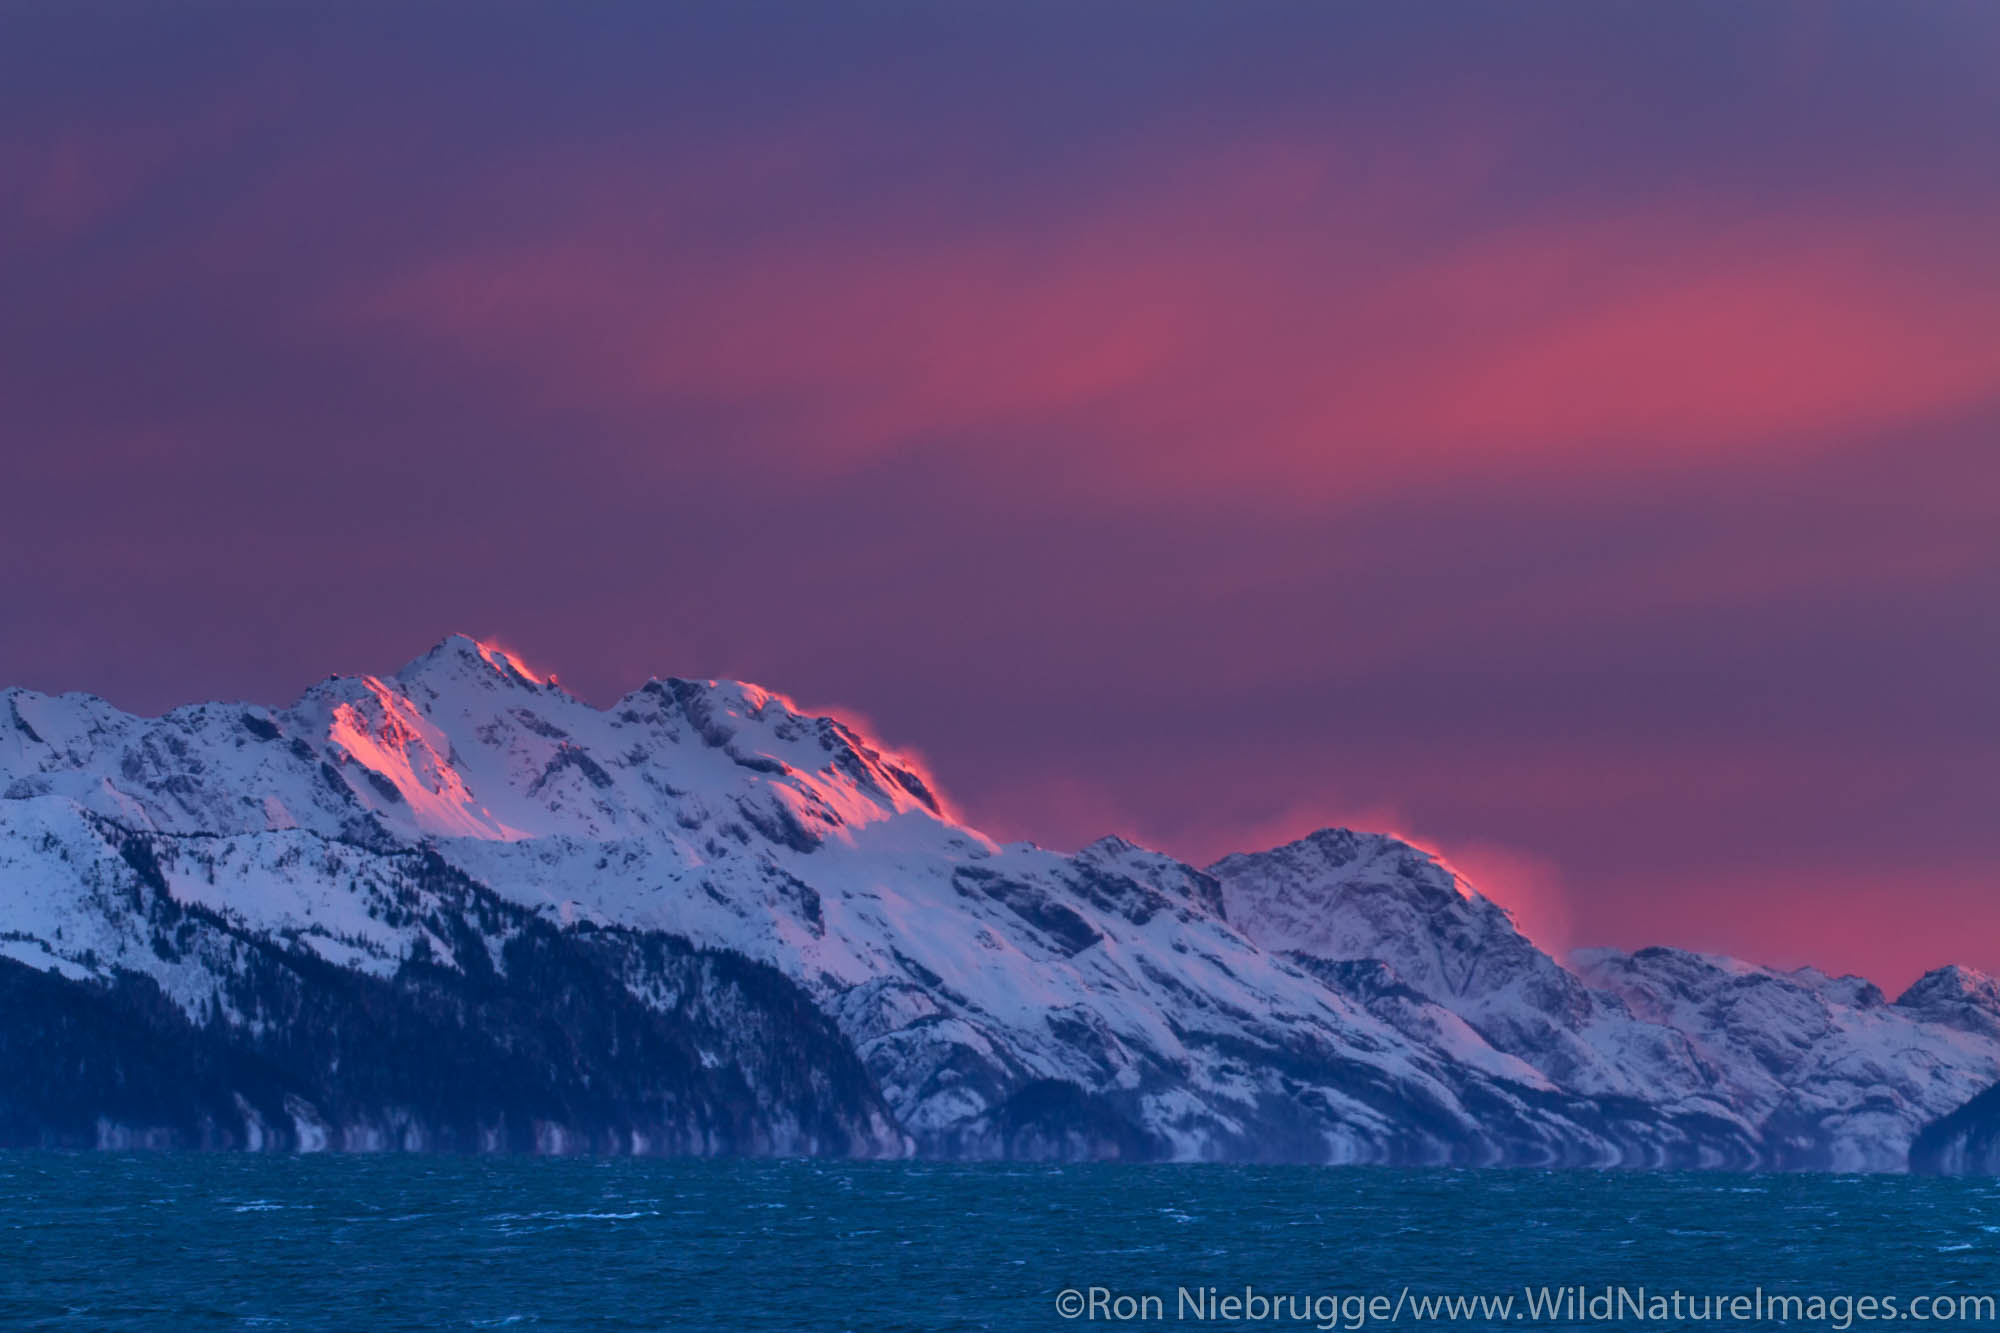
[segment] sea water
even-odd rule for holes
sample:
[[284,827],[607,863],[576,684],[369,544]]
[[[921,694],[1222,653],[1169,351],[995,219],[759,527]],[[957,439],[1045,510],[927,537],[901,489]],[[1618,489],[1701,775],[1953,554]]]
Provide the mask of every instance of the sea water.
[[1987,1328],[2000,1326],[2000,1190],[1992,1181],[1853,1176],[753,1161],[0,1153],[0,1329],[390,1329],[1033,1330],[1132,1328]]

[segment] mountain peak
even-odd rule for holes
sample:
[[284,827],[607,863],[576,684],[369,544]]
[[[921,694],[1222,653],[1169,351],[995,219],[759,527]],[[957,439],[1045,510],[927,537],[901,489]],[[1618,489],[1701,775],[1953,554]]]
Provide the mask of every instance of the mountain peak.
[[1435,853],[1392,833],[1362,832],[1339,826],[1327,826],[1267,851],[1230,854],[1207,868],[1209,873],[1226,878],[1253,865],[1266,869],[1275,868],[1296,879],[1309,879],[1340,871],[1345,879],[1366,874],[1401,882],[1460,899],[1472,897],[1472,887]]
[[2000,1014],[2000,980],[1975,968],[1954,964],[1934,969],[1916,980],[1896,1000],[1897,1005],[1916,1008],[1942,1003],[1968,1004]]
[[488,677],[496,675],[508,683],[539,689],[555,686],[555,676],[538,674],[526,665],[518,655],[494,642],[462,633],[452,633],[396,673],[398,682],[411,682],[442,672],[471,673]]

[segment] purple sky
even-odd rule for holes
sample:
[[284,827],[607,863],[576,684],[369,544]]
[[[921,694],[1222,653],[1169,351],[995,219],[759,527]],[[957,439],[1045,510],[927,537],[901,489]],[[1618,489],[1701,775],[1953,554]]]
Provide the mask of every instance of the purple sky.
[[887,740],[919,750],[974,823],[1061,847],[1116,830],[1199,861],[1338,821],[1398,830],[1440,849],[1555,944],[1673,943],[1864,972],[1892,986],[1947,958],[2000,968],[2000,207],[2000,6],[1964,4],[735,6],[667,17],[660,6],[271,7],[9,6],[0,54],[0,681],[96,692],[141,711],[219,695],[283,701],[324,673],[390,670],[454,628],[496,638],[601,702],[653,675],[737,675],[868,719]]

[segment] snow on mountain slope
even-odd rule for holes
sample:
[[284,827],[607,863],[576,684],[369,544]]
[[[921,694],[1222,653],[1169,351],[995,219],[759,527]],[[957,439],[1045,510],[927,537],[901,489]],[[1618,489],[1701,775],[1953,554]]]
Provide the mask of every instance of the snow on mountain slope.
[[392,865],[365,848],[290,829],[247,838],[205,838],[185,846],[137,838],[111,820],[93,816],[64,797],[43,797],[0,802],[0,922],[5,922],[7,956],[72,977],[124,969],[147,972],[191,1018],[204,1019],[218,998],[216,983],[240,957],[232,948],[224,957],[182,956],[170,942],[163,944],[145,907],[145,887],[165,884],[179,906],[206,907],[251,931],[291,939],[340,966],[379,975],[392,974],[425,934],[420,926],[384,909],[395,904],[403,887]]
[[1676,949],[1652,948],[1629,954],[1606,950],[1581,952],[1573,961],[1582,977],[1624,998],[1635,1013],[1684,1033],[1703,1059],[1720,1072],[1733,1102],[1761,1125],[1776,1161],[1844,1171],[1900,1168],[1917,1131],[2000,1079],[2000,1033],[1995,1030],[1991,980],[1958,968],[1939,969],[1922,978],[1894,1005],[1872,984],[1855,977],[1831,978],[1810,967],[1788,972]]
[[1948,965],[1929,972],[1908,987],[1895,1003],[1899,1009],[1932,1022],[1989,1037],[2000,1038],[2000,981],[1976,969],[1955,965]]
[[849,1045],[795,987],[747,960],[629,931],[562,932],[454,872],[429,849],[370,848],[297,829],[230,835],[135,832],[55,796],[0,801],[0,987],[0,1143],[57,1146],[341,1147],[902,1155],[910,1144]]
[[1918,1129],[2000,1078],[2000,984],[1967,968],[1943,967],[1920,980],[1894,1005],[1859,977],[1830,978],[1810,969],[1791,973],[1676,950],[1582,951],[1565,968],[1519,933],[1508,915],[1428,854],[1386,835],[1325,830],[1270,852],[1231,856],[1213,867],[1230,921],[1260,946],[1324,960],[1380,959],[1400,979],[1452,1010],[1493,1047],[1521,1058],[1564,1087],[1596,1096],[1635,1096],[1694,1115],[1704,1108],[1748,1126],[1775,1163],[1841,1169],[1899,1168]]
[[1591,1095],[1633,1096],[1666,1102],[1697,1101],[1715,1092],[1715,1080],[1677,1031],[1634,1020],[1616,999],[1593,991],[1524,936],[1503,908],[1483,897],[1431,855],[1388,835],[1328,829],[1269,852],[1233,855],[1208,871],[1221,883],[1228,920],[1261,947],[1328,960],[1377,959],[1389,965],[1399,979],[1453,1011],[1497,1049],[1525,1061],[1562,1086]]
[[[246,939],[272,942],[358,974],[395,979],[421,959],[464,957],[471,936],[498,961],[525,927],[466,918],[468,897],[423,901],[407,867],[422,854],[559,933],[659,932],[776,969],[836,1023],[903,1127],[925,1151],[981,1155],[1155,1155],[1302,1160],[1747,1163],[1757,1158],[1775,1100],[1734,1073],[1735,1050],[1562,968],[1431,857],[1392,838],[1335,831],[1200,870],[1115,838],[1066,856],[1024,844],[1000,845],[950,819],[921,768],[832,719],[807,717],[782,697],[740,682],[653,680],[600,711],[494,648],[454,635],[392,677],[328,677],[286,710],[212,703],[139,719],[85,695],[0,694],[0,953],[78,979],[148,974],[194,1019],[216,1011]],[[1905,1017],[1974,1077],[1991,1066],[1990,1040],[1967,1027],[1967,997],[1947,989]],[[119,906],[122,898],[187,904],[237,931],[180,951]],[[1853,1132],[1907,1139],[1915,1124],[1853,1120]],[[632,995],[658,1004],[655,983],[631,973]]]

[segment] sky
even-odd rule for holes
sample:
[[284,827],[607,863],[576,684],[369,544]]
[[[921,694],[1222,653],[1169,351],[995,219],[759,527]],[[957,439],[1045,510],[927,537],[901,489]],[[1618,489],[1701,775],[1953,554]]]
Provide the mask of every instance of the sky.
[[887,742],[920,752],[966,818],[998,836],[1068,848],[1115,831],[1200,863],[1336,823],[1397,831],[1441,852],[1553,947],[1679,945],[1903,983],[1941,961],[2000,966],[2000,5],[1968,3],[1385,4],[1251,3],[266,6],[0,3],[0,682],[97,694],[146,713],[207,697],[285,702],[326,673],[389,672],[452,630],[495,639],[600,703],[656,675],[743,677],[867,721]]

